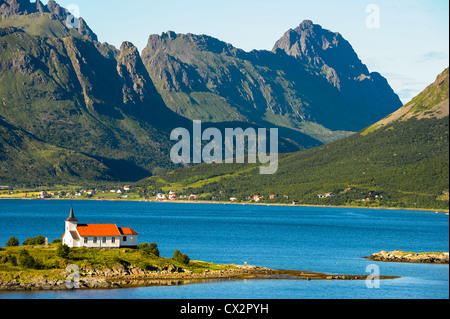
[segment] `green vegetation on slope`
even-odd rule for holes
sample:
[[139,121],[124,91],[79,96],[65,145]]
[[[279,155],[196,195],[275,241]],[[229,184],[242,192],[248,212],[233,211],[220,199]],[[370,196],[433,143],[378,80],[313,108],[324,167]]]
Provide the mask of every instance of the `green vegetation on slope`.
[[413,106],[413,114],[423,113],[427,111],[431,111],[434,107],[444,101],[449,99],[449,67],[443,73],[439,75],[434,83],[428,87],[419,95],[413,99],[404,107]]
[[34,278],[45,276],[47,280],[60,279],[65,280],[67,276],[66,269],[67,265],[75,265],[82,269],[95,269],[100,270],[107,269],[111,269],[118,265],[137,268],[143,270],[162,269],[174,266],[197,273],[200,273],[206,270],[222,270],[231,268],[234,266],[213,264],[200,261],[195,261],[175,250],[173,258],[165,258],[151,252],[143,245],[137,249],[124,248],[120,249],[103,249],[69,248],[67,254],[62,253],[61,247],[68,247],[57,244],[53,244],[48,247],[42,246],[10,247],[4,248],[0,248],[0,280],[14,280],[20,272],[20,280],[31,280]]
[[[0,20],[0,47],[0,115],[2,130],[6,132],[0,143],[0,154],[2,173],[0,180],[8,185],[25,186],[104,180],[138,180],[147,176],[176,168],[169,158],[170,141],[167,125],[178,125],[181,117],[166,108],[151,81],[135,47],[127,42],[118,50],[80,36],[78,32],[72,33],[58,20],[52,20],[50,14],[35,14]],[[25,143],[14,144],[11,140],[5,140],[19,131],[28,136]],[[51,166],[64,166],[66,174],[55,173]]]
[[[147,185],[151,187],[179,190],[184,189],[201,194],[208,194],[207,198],[226,201],[232,196],[244,201],[250,196],[258,194],[264,196],[263,202],[273,203],[297,201],[301,204],[375,206],[448,209],[448,199],[442,198],[442,194],[448,191],[449,156],[448,151],[448,118],[437,121],[426,119],[392,125],[366,136],[355,135],[341,141],[314,149],[290,155],[280,156],[279,169],[276,174],[264,176],[259,174],[258,166],[223,164],[201,165],[193,168],[177,171],[140,182],[140,186]],[[322,199],[316,196],[325,193],[334,192],[334,197]],[[270,195],[276,195],[275,200],[270,200]]]
[[[203,198],[227,201],[232,197],[245,202],[251,195],[263,195],[262,202],[271,203],[296,201],[300,204],[369,206],[448,209],[449,169],[449,117],[429,116],[418,118],[414,117],[400,121],[395,121],[363,134],[356,134],[340,141],[303,152],[280,156],[278,173],[271,175],[260,175],[257,165],[237,165],[223,164],[203,165],[178,171],[141,181],[140,186],[148,185],[153,187],[168,188],[176,186],[203,195]],[[318,194],[334,193],[334,196],[319,199]],[[444,96],[448,86],[443,85],[439,90]],[[275,199],[270,199],[271,195],[275,195]]]

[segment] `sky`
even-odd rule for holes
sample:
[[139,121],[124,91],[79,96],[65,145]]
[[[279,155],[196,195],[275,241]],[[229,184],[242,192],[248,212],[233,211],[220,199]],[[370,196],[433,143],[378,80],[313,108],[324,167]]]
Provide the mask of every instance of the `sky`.
[[339,33],[349,41],[364,64],[366,64],[371,72],[380,72],[405,104],[435,80],[437,75],[449,66],[449,2],[445,0],[303,0],[130,0],[56,0],[60,5],[77,9],[80,16],[84,18],[101,41],[120,47],[123,41],[130,41],[142,51],[146,45],[149,35],[170,31],[181,33],[206,34],[217,38],[243,50],[271,50],[278,39],[287,31],[296,27],[304,20],[310,20],[326,29]]

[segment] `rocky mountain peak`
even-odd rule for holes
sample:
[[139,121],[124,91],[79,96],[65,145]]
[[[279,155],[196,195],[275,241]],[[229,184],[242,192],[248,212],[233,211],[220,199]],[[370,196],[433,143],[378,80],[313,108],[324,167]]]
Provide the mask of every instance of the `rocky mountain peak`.
[[44,5],[40,0],[36,0],[36,2],[32,2],[29,0],[0,0],[0,20],[6,19],[18,15],[28,15],[38,13],[45,14],[43,13],[51,14],[52,19],[60,20],[62,22],[67,26],[66,22],[70,19],[71,23],[69,24],[69,28],[73,27],[78,30],[78,32],[92,40],[97,41],[98,39],[94,32],[89,27],[85,21],[81,18],[74,18],[69,11],[61,6],[53,0],[48,1],[47,5]]
[[315,69],[319,73],[324,74],[328,81],[339,87],[343,79],[349,78],[354,79],[364,75],[369,76],[369,70],[361,61],[348,41],[346,40],[338,33],[327,30],[309,20],[304,20],[297,28],[288,30],[276,43],[272,52],[277,53],[283,52],[298,59],[305,64],[311,69]]
[[28,11],[33,11],[32,8],[32,4],[31,6],[30,0],[0,0],[0,18],[3,19],[7,18],[13,15],[22,14],[27,14],[30,12]]

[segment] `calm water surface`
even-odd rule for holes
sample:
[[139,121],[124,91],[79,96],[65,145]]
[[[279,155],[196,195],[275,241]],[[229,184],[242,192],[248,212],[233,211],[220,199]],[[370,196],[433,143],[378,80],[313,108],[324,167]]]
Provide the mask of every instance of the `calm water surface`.
[[[434,265],[387,263],[376,263],[360,258],[382,250],[390,251],[397,249],[416,252],[449,251],[449,215],[417,211],[336,208],[201,204],[122,202],[76,201],[74,207],[75,215],[80,223],[113,223],[134,228],[139,234],[139,242],[156,242],[162,256],[171,257],[175,249],[179,249],[193,259],[219,263],[249,264],[278,269],[290,269],[342,274],[367,274],[366,267],[372,264],[379,266],[381,275],[393,275],[403,277],[396,280],[382,281],[379,289],[367,289],[365,281],[350,281],[336,282],[330,281],[258,280],[214,282],[181,286],[92,291],[14,293],[0,293],[0,298],[49,299],[128,299],[321,299],[426,298],[449,299],[449,265]],[[44,235],[51,240],[61,237],[64,230],[64,221],[69,214],[71,202],[66,201],[12,200],[1,200],[0,205],[0,246],[4,246],[10,236],[16,236],[22,242],[29,237]]]

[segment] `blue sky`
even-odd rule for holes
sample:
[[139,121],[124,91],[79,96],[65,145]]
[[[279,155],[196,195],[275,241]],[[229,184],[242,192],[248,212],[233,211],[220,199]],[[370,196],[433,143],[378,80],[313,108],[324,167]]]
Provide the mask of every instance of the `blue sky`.
[[[98,36],[100,41],[109,43],[119,47],[123,41],[130,41],[141,50],[145,47],[149,35],[162,33],[170,30],[180,33],[208,34],[247,51],[258,49],[271,50],[276,41],[288,30],[297,26],[304,20],[309,19],[325,28],[342,34],[352,45],[362,61],[373,71],[381,73],[405,103],[419,93],[437,77],[449,64],[449,4],[447,0],[344,0],[340,1],[330,0],[219,0],[128,0],[56,0],[64,7],[74,4],[78,6],[81,15]],[[373,4],[379,8],[379,28],[368,28],[366,22],[373,12],[366,12],[367,7]]]

